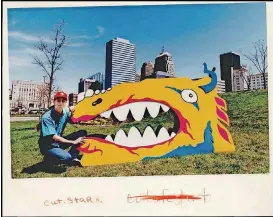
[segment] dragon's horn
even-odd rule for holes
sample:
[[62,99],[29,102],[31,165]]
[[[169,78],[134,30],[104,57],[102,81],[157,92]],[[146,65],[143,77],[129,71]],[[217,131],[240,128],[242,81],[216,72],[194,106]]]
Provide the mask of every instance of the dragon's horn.
[[211,77],[211,82],[205,85],[201,86],[198,86],[203,89],[205,93],[209,93],[210,92],[216,87],[217,83],[217,76],[215,72],[215,69],[217,68],[213,67],[212,71],[209,71],[207,67],[207,64],[206,63],[202,64],[204,65],[204,73],[210,74],[209,75],[210,79]]

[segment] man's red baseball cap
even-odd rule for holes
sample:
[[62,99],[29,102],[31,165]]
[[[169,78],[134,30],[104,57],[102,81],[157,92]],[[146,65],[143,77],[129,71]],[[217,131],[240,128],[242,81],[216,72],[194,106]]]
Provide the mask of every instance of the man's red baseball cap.
[[55,100],[59,98],[62,98],[66,100],[67,102],[67,94],[62,91],[60,91],[56,93],[54,97],[54,101]]

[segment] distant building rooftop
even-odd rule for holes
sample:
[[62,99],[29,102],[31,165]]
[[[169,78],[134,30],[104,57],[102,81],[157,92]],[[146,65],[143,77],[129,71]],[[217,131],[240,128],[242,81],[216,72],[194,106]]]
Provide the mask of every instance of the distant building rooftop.
[[162,54],[161,52],[159,56],[158,54],[158,57],[166,55],[169,56],[173,56],[171,54],[167,52],[163,52]]
[[241,56],[239,54],[231,51],[226,53],[221,54],[219,55],[231,54],[231,53],[236,55]]
[[115,38],[114,39],[114,40],[126,43],[130,44],[130,41],[129,40],[117,37]]

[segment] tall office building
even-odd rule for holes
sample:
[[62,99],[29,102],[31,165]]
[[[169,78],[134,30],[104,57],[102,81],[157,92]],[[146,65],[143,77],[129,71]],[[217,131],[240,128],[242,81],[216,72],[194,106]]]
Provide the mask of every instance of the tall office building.
[[101,72],[97,72],[99,73],[96,73],[92,75],[89,77],[87,78],[90,79],[95,80],[99,82],[101,84],[101,88],[99,89],[104,89],[104,76]]
[[89,78],[83,79],[81,78],[79,83],[78,86],[78,93],[85,92],[88,90],[92,83],[93,83],[97,80],[93,79],[87,79]]
[[163,46],[163,48],[162,51],[158,57],[156,57],[155,62],[154,68],[154,72],[157,73],[158,71],[165,72],[166,72],[166,77],[175,77],[175,69],[173,60],[171,54],[165,51]]
[[141,80],[141,74],[136,74],[136,82],[142,81]]
[[[264,89],[264,79],[262,74],[258,73],[259,74],[255,74],[249,75],[250,88],[253,89]],[[266,88],[268,88],[268,73],[265,73],[266,84]]]
[[118,84],[125,82],[135,82],[136,78],[136,48],[134,44],[130,43],[130,41],[125,39],[119,38],[118,37],[111,40],[106,43],[106,58],[105,81],[105,89],[109,88]]
[[221,80],[225,80],[225,84],[226,92],[231,92],[232,90],[232,71],[231,67],[233,67],[233,70],[239,69],[241,68],[240,61],[240,57],[238,54],[231,52],[227,53],[225,53],[220,55],[220,64],[221,76]]
[[77,98],[78,94],[76,93],[70,93],[68,97],[69,101],[68,105],[71,106],[73,106],[77,104]]
[[223,80],[219,80],[221,81],[217,81],[217,93],[225,93],[225,81]]
[[141,80],[143,80],[147,77],[152,76],[152,75],[154,71],[154,65],[153,63],[149,61],[150,62],[145,62],[142,64],[141,71]]
[[232,83],[232,91],[241,91],[249,89],[247,83],[249,78],[248,75],[248,71],[246,67],[247,66],[243,66],[239,69],[233,69],[233,67],[231,67]]

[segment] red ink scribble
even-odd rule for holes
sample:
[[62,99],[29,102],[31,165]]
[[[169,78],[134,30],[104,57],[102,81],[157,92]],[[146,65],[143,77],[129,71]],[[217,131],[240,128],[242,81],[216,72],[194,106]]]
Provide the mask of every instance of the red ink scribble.
[[227,133],[226,130],[217,124],[218,130],[220,134],[224,139],[230,143],[230,141]]
[[200,197],[199,197],[192,195],[181,194],[179,195],[149,195],[137,196],[133,196],[129,198],[141,198],[141,200],[157,200],[155,201],[164,200],[178,199],[182,200],[180,199],[185,199],[198,200],[202,198]]

